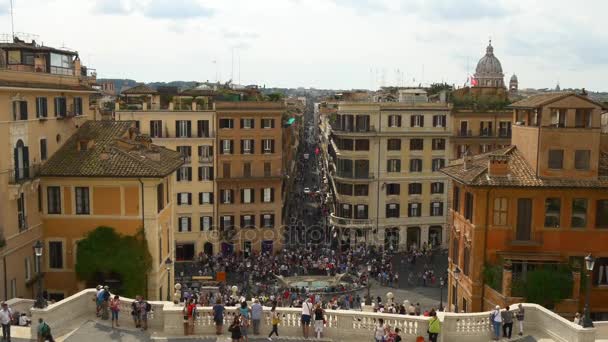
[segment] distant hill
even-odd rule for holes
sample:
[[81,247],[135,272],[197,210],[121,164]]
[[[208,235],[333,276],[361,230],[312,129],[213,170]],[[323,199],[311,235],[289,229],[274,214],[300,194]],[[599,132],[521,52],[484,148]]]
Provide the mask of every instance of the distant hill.
[[[192,88],[198,84],[198,82],[192,81],[172,81],[170,82],[155,82],[145,83],[149,86],[156,89],[160,86],[173,86],[178,88],[181,90]],[[102,78],[98,78],[97,81],[98,83],[113,82],[116,90],[119,91],[124,88],[129,88],[141,83],[131,79],[116,79]]]

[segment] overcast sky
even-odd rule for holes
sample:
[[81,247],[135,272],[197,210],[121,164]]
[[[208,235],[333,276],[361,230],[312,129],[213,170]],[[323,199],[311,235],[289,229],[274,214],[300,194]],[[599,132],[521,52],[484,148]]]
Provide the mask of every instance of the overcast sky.
[[[517,74],[521,88],[554,87],[558,81],[562,87],[583,87],[594,90],[608,90],[608,32],[605,28],[605,15],[608,11],[608,0],[585,0],[578,3],[564,0],[508,0],[164,0],[14,0],[15,31],[36,34],[45,45],[65,46],[79,51],[84,64],[97,69],[99,77],[128,78],[144,81],[199,80],[234,79],[237,83],[284,87],[351,88],[375,88],[382,85],[410,85],[444,81],[461,86],[485,52],[489,37],[502,64],[506,83],[513,73]],[[0,0],[0,32],[11,33],[9,0]]]

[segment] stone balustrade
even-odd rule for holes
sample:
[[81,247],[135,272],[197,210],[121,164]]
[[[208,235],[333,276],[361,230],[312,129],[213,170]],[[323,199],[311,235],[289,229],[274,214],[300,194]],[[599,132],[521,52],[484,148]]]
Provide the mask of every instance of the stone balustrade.
[[[324,331],[324,337],[338,341],[357,341],[372,340],[374,327],[378,319],[382,318],[393,329],[397,327],[401,329],[404,340],[412,340],[418,336],[426,336],[429,317],[355,311],[351,310],[326,310],[326,323]],[[596,328],[585,329],[536,304],[524,304],[525,310],[524,330],[527,335],[548,337],[556,341],[571,342],[590,342],[599,339],[608,339],[608,322],[596,322]],[[32,336],[36,334],[37,321],[40,316],[51,325],[56,336],[60,336],[70,331],[86,320],[95,319],[94,289],[87,289],[43,309],[31,309],[33,323]],[[437,314],[442,322],[440,341],[452,341],[463,340],[475,342],[487,341],[492,333],[488,312],[474,313],[441,313]],[[159,336],[179,336],[184,334],[184,324],[183,305],[159,301],[150,301],[152,309],[148,316],[149,330]],[[300,308],[277,308],[280,318],[279,333],[283,336],[301,336]],[[199,307],[195,323],[195,335],[215,335],[215,329],[211,307]],[[121,310],[119,321],[121,325],[132,327],[131,306],[133,299],[121,298]],[[270,307],[265,307],[261,326],[262,335],[271,330]],[[229,327],[237,308],[227,306],[224,318],[224,332]],[[15,302],[16,305],[31,305],[31,302]],[[514,323],[514,335],[518,332],[517,323]]]

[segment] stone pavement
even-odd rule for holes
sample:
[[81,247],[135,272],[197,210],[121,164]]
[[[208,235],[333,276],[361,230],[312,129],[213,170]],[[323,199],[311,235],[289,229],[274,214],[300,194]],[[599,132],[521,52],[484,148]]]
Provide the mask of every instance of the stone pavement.
[[[412,303],[420,303],[423,310],[433,308],[438,308],[440,303],[440,289],[436,287],[424,287],[402,288],[394,288],[382,286],[374,280],[372,280],[372,286],[370,292],[373,298],[380,296],[383,302],[386,302],[386,294],[391,291],[394,295],[394,302],[402,304],[404,300],[408,300]],[[443,296],[443,305],[446,306],[447,298],[447,290],[445,287],[442,294]],[[366,290],[360,292],[362,297],[366,294]]]

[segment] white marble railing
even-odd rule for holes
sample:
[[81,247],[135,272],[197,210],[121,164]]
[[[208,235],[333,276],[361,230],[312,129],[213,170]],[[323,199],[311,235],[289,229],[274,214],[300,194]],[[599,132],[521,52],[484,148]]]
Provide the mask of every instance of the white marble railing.
[[[324,337],[340,341],[359,341],[372,340],[375,323],[381,318],[393,329],[397,327],[401,329],[404,340],[412,340],[418,336],[426,336],[429,317],[377,313],[348,310],[327,310]],[[571,342],[590,342],[599,339],[608,339],[608,322],[596,322],[596,328],[585,329],[536,304],[524,304],[525,311],[524,332],[533,336],[547,336],[556,341]],[[85,290],[43,309],[31,309],[33,324],[31,333],[35,336],[38,318],[41,317],[50,324],[57,336],[66,333],[86,320],[95,319],[94,289]],[[488,341],[492,333],[489,318],[489,312],[460,314],[452,313],[438,313],[439,317],[442,322],[440,341]],[[170,302],[150,301],[152,309],[148,316],[149,330],[159,336],[179,336],[184,334],[183,305],[176,305]],[[280,318],[279,333],[284,336],[301,336],[300,309],[294,308],[277,308]],[[215,335],[215,330],[211,307],[199,307],[195,323],[195,335]],[[119,319],[121,325],[132,327],[131,307],[132,299],[121,298],[121,311]],[[266,334],[271,330],[270,308],[264,306],[264,314],[261,324],[261,333]],[[230,325],[236,311],[236,307],[227,307],[224,318],[224,330]],[[29,305],[32,303],[17,301],[15,305]],[[517,324],[514,324],[514,333],[518,332]]]

